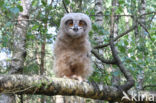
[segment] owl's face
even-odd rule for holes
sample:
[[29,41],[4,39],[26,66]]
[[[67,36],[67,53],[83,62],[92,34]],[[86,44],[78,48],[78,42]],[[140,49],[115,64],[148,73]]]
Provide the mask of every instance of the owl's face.
[[69,35],[70,37],[77,38],[82,36],[83,35],[89,34],[88,33],[91,27],[91,23],[90,19],[87,15],[80,13],[70,13],[66,15],[62,18],[61,22],[61,26],[62,24],[61,30],[62,28],[65,33],[65,35]]
[[82,20],[74,20],[70,19],[65,22],[66,30],[67,34],[73,37],[78,37],[82,35],[83,35],[86,30],[87,26],[86,22]]

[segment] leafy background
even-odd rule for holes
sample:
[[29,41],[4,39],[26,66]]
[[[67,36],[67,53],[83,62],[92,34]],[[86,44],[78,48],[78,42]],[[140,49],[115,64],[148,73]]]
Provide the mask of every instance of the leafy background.
[[[61,17],[66,13],[64,6],[61,0],[32,0],[32,6],[30,14],[28,32],[27,30],[26,40],[27,56],[25,62],[24,74],[32,75],[35,74],[41,74],[40,71],[41,47],[42,43],[46,42],[45,61],[45,67],[46,69],[44,75],[54,76],[52,71],[53,59],[53,44],[55,40],[59,27]],[[144,85],[153,85],[156,81],[156,23],[156,19],[153,14],[148,14],[150,15],[146,15],[146,27],[148,32],[144,30],[143,36],[139,36],[139,40],[136,40],[136,36],[134,31],[129,33],[129,34],[124,36],[117,41],[116,46],[119,52],[120,57],[126,67],[132,74],[135,80],[137,81],[137,77],[143,70],[144,74]],[[3,74],[7,73],[10,69],[9,64],[11,60],[13,45],[13,40],[14,28],[17,24],[17,20],[18,14],[24,9],[20,6],[21,2],[18,0],[0,0],[0,61],[0,73]],[[89,34],[91,43],[93,48],[99,44],[94,38],[94,34],[98,34],[103,40],[102,44],[105,44],[109,42],[110,26],[110,17],[112,5],[111,4],[111,0],[104,0],[103,7],[104,7],[103,14],[104,14],[103,19],[104,22],[102,26],[96,25],[95,20],[95,0],[64,0],[64,2],[70,13],[71,12],[81,12],[85,13],[91,17],[92,23],[92,29]],[[130,27],[133,23],[132,17],[128,15],[139,15],[139,0],[119,0],[119,5],[116,9],[116,14],[121,15],[126,15],[128,16],[120,16],[118,22],[117,21],[118,27],[118,34],[122,33]],[[112,85],[111,79],[113,75],[121,76],[121,83],[124,79],[117,66],[104,64],[102,69],[95,62],[95,58],[92,54],[93,62],[94,62],[93,66],[95,70],[93,74],[89,80],[94,81],[98,83],[103,83],[107,85]],[[146,12],[154,12],[156,7],[156,2],[153,0],[146,0]],[[112,58],[111,53],[109,46],[102,49],[103,51],[102,56],[108,59]],[[27,101],[30,103],[34,101],[36,102],[40,101],[40,96],[27,96],[25,101]],[[141,32],[142,28],[139,24],[138,29],[139,33]],[[156,90],[153,86],[145,89]],[[116,72],[112,72],[110,68],[116,68]],[[46,96],[47,100],[46,99],[47,103],[50,102],[50,98]]]

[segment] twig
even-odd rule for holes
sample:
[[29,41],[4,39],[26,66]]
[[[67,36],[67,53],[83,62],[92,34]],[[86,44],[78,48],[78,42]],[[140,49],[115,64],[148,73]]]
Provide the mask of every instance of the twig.
[[[113,41],[116,41],[123,36],[127,34],[136,28],[136,25],[132,26],[131,28],[117,36],[116,37]],[[108,47],[106,46],[110,45],[110,43],[106,43],[106,44],[95,46],[94,49],[99,49],[104,47]]]
[[[145,13],[139,16],[139,18],[145,15],[153,14],[156,15],[156,12],[147,12],[149,13]],[[113,16],[128,16],[133,17],[133,15],[127,15],[117,14]],[[97,15],[88,15],[91,16],[99,16]],[[101,15],[104,16],[112,16],[110,15]]]
[[150,21],[149,19],[149,23],[151,23],[155,16],[154,14],[151,19]]
[[16,19],[13,21],[12,19],[11,22],[12,22],[25,21],[38,21],[35,19]]
[[156,84],[151,85],[153,84],[149,85],[147,85],[143,86],[143,90],[148,87],[156,87]]
[[95,55],[94,56],[102,62],[108,64],[116,64],[116,61],[114,60],[107,60],[103,58],[97,53],[96,52],[95,50],[90,51],[93,52],[91,53]]
[[66,12],[66,13],[70,13],[69,12],[67,8],[64,0],[62,0],[64,8],[65,8]]
[[137,21],[140,25],[142,28],[143,26],[143,29],[147,32],[150,39],[152,39],[150,35],[150,34],[147,29],[141,22]]
[[144,16],[145,15],[153,14],[156,15],[156,12],[147,12],[149,13],[145,13],[139,16],[140,17]]
[[[120,15],[113,15],[116,16],[130,16],[131,17],[133,15],[122,15],[118,14]],[[100,16],[98,15],[88,15],[91,16]],[[101,15],[104,16],[111,16],[109,15]]]

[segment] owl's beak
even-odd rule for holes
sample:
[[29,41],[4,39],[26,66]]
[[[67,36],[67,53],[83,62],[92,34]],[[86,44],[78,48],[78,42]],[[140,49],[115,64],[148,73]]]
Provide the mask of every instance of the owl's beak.
[[74,30],[76,33],[78,30],[78,25],[74,25],[73,31]]

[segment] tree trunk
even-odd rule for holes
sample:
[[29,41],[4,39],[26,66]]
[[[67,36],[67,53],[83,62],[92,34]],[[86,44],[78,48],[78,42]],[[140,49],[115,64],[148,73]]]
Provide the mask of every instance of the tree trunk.
[[[29,19],[30,4],[30,0],[21,0],[21,6],[23,7],[23,11],[19,13],[18,20],[18,22],[16,26],[15,27],[13,37],[14,35],[13,41],[14,39],[13,46],[14,50],[13,48],[12,59],[12,61],[10,65],[11,71],[10,69],[9,74],[20,73],[22,73],[24,66],[24,62],[26,55],[26,46],[25,48],[26,42],[26,36],[28,24],[28,20],[26,19]],[[14,103],[16,102],[15,97],[15,95],[11,94],[3,94],[0,98],[0,103]]]
[[[99,26],[103,26],[103,0],[96,0],[95,3],[95,24]],[[98,44],[102,44],[103,40],[103,37],[101,36],[96,33],[94,34],[94,38]],[[101,67],[99,68],[104,68],[103,64],[101,64],[103,63],[99,61],[101,60],[95,59],[95,61],[97,64],[97,66]],[[103,50],[101,49],[102,50],[98,50],[98,52],[101,56],[103,54]]]
[[43,75],[45,71],[45,59],[44,61],[45,57],[45,50],[46,40],[44,36],[43,40],[44,39],[42,44],[41,45],[41,56],[40,69],[40,75]]
[[[44,37],[44,40],[42,44],[41,45],[41,58],[40,71],[40,75],[43,75],[45,72],[44,63],[45,55],[45,51],[46,39]],[[45,101],[45,96],[43,94],[41,98],[41,103],[44,103]]]
[[[144,48],[144,51],[141,51],[142,55],[143,53],[143,59],[141,60],[145,61],[145,53],[144,55],[145,47],[145,40],[144,42],[145,38],[145,34],[146,36],[145,32],[146,32],[142,26],[142,25],[146,28],[145,22],[146,16],[141,16],[139,20],[138,21],[141,27],[139,33],[139,34],[136,38],[137,42],[137,46]],[[142,70],[139,71],[139,73],[137,81],[137,88],[138,90],[142,90],[143,89],[144,77],[144,70],[143,69],[145,68],[143,65],[142,69],[143,68]],[[137,3],[139,3],[139,15],[145,14],[146,6],[146,0],[141,0]]]
[[[103,24],[103,0],[96,0],[95,3],[95,24],[99,26],[102,26]],[[103,42],[102,36],[100,36],[97,34],[96,33],[94,38],[97,42],[101,43],[99,42]]]
[[[114,85],[119,86],[120,84],[120,75],[118,74],[119,75],[115,75],[115,71],[116,72],[120,71],[116,68],[113,68],[111,64],[112,71],[113,73],[112,78],[112,82],[111,80],[113,86]],[[117,16],[113,17],[115,18],[114,29],[113,27],[114,31],[114,36],[115,38],[118,34],[118,25],[119,17]],[[118,0],[113,0],[112,3],[112,7],[117,8],[118,8],[119,4],[118,5]]]

